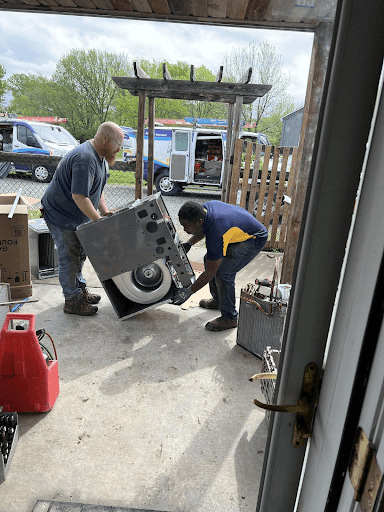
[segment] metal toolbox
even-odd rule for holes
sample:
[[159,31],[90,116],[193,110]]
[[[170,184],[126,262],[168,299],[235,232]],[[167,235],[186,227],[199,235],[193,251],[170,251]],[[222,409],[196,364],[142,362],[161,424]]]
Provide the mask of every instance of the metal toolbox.
[[195,278],[194,272],[180,241],[174,225],[160,194],[158,193],[135,202],[111,215],[78,227],[76,233],[119,319],[123,320],[148,309],[170,301],[176,288],[189,287]]
[[[0,413],[0,446],[1,444],[0,453],[0,482],[4,482],[9,471],[10,466],[18,441],[19,432],[18,425],[18,417],[17,413]],[[3,434],[5,428],[5,433]]]

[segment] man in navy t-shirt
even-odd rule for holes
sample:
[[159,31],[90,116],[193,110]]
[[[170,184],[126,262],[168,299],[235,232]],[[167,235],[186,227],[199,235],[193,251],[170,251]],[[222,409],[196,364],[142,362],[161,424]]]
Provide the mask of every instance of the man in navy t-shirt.
[[103,190],[108,178],[108,166],[115,164],[116,156],[123,144],[124,134],[119,126],[111,122],[105,122],[100,125],[94,138],[83,143],[63,157],[42,199],[43,215],[57,248],[59,278],[65,300],[64,312],[86,316],[90,316],[96,313],[98,309],[96,305],[101,299],[101,295],[91,294],[86,287],[86,282],[82,275],[82,269],[86,256],[75,232],[78,226],[90,220],[94,221],[110,214],[104,199]]
[[208,300],[202,299],[199,305],[204,308],[220,310],[221,316],[206,324],[207,330],[218,331],[236,327],[238,314],[235,303],[235,279],[237,272],[253,260],[263,248],[267,240],[268,235],[267,228],[243,208],[218,201],[209,201],[202,205],[188,200],[179,210],[179,220],[185,231],[192,236],[183,246],[187,251],[196,243],[205,237],[207,252],[204,258],[204,271],[194,283],[188,288],[179,290],[171,301],[175,304],[181,304],[208,282],[212,298]]

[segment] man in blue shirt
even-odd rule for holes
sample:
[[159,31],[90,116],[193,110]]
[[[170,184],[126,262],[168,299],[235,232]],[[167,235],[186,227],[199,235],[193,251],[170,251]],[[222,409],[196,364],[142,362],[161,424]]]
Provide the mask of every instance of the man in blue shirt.
[[83,143],[63,157],[41,201],[43,209],[43,215],[57,248],[59,278],[65,300],[64,312],[84,316],[94,315],[98,309],[96,305],[101,299],[101,295],[91,294],[86,287],[86,282],[81,273],[86,256],[75,232],[78,226],[90,220],[94,221],[110,214],[104,198],[103,190],[109,176],[108,172],[109,166],[115,163],[117,154],[123,146],[124,133],[119,126],[111,122],[105,122],[100,125],[94,138]]
[[207,252],[204,258],[204,271],[194,283],[188,288],[178,290],[172,301],[175,304],[182,304],[194,293],[209,283],[212,298],[208,300],[202,299],[199,305],[204,308],[220,310],[221,316],[206,324],[207,330],[218,331],[236,327],[238,314],[235,303],[235,279],[237,272],[255,258],[263,248],[267,240],[268,235],[267,228],[243,208],[218,201],[209,201],[202,205],[192,201],[187,201],[179,210],[179,220],[185,231],[192,236],[184,245],[186,252],[196,243],[205,237],[206,241]]

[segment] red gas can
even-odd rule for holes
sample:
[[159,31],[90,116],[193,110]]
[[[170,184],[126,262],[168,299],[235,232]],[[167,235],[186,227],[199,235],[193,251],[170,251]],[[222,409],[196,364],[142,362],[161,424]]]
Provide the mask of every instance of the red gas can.
[[[0,404],[5,412],[45,412],[51,410],[59,393],[59,383],[58,364],[57,359],[46,363],[35,332],[35,316],[31,314],[8,313],[3,324],[0,334]],[[28,322],[27,330],[16,330],[11,328],[13,320]]]

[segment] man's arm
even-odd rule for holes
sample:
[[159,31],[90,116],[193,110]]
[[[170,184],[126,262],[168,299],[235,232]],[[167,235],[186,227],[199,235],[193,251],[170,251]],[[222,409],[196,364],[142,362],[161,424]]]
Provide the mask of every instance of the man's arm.
[[196,281],[191,285],[191,291],[194,293],[202,288],[210,281],[214,278],[220,265],[222,260],[221,259],[213,261],[206,260],[206,268]]
[[205,236],[205,234],[201,228],[200,230],[193,235],[186,243],[190,245],[191,246],[203,239]]
[[97,211],[94,207],[89,197],[83,195],[77,194],[72,194],[72,197],[74,201],[77,206],[90,220],[94,221],[100,219],[101,217]]
[[102,192],[98,207],[98,209],[100,212],[102,216],[106,216],[112,213],[108,208],[105,201],[104,192]]

